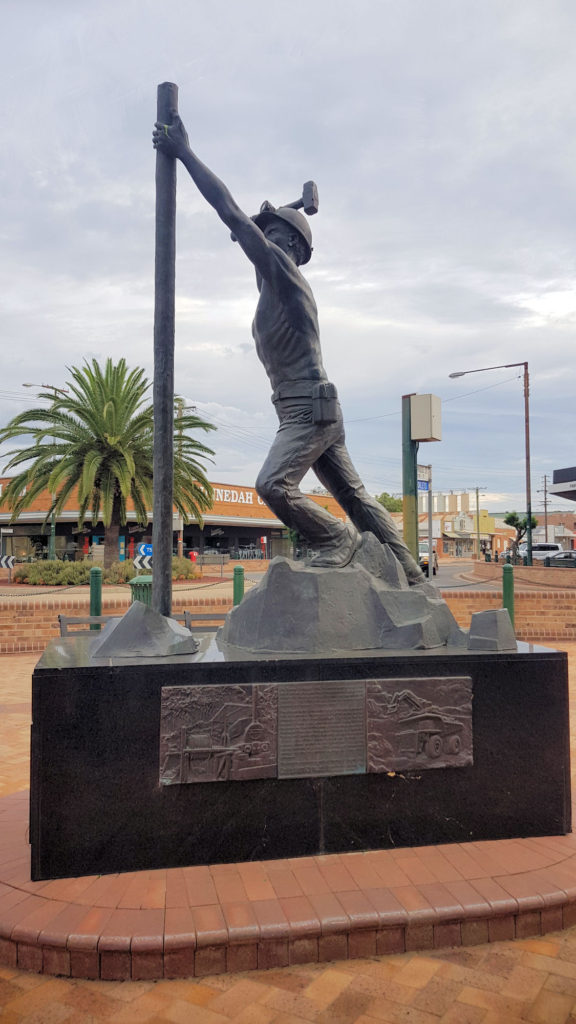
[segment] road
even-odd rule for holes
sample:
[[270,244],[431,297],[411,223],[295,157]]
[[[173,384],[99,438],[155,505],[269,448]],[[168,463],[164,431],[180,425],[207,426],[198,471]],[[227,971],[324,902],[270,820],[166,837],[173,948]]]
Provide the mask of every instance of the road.
[[[440,562],[438,572],[432,579],[433,584],[440,589],[457,589],[464,588],[482,590],[491,590],[495,588],[493,583],[476,582],[470,578],[466,579],[461,578],[465,576],[472,577],[473,560],[464,558],[458,561]],[[246,567],[245,574],[245,579],[255,583],[259,582],[262,578],[262,572],[252,572]]]
[[[494,590],[494,583],[484,583],[473,580],[472,575],[474,562],[470,559],[463,559],[456,561],[451,561],[444,563],[440,561],[438,570],[436,575],[432,581],[439,589],[456,589],[465,588],[479,590],[487,589]],[[464,579],[461,577],[469,577]]]

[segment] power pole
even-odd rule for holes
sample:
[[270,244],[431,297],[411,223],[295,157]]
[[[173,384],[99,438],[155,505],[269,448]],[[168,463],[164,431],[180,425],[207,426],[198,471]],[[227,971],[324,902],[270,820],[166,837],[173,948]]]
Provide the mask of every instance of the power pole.
[[544,475],[543,480],[543,488],[537,492],[544,494],[543,504],[544,502],[544,516],[545,534],[545,538],[546,544],[548,541],[548,496],[547,483],[548,479],[547,475]]
[[477,560],[480,560],[481,543],[480,538],[480,518],[479,495],[479,487],[475,487],[476,503],[476,552]]

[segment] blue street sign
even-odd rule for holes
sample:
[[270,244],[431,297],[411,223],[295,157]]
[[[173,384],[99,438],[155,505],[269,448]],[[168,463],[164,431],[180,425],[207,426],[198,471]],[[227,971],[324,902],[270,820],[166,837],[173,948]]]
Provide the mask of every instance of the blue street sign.
[[428,491],[429,489],[429,481],[423,480],[418,480],[417,484],[419,492],[420,491]]
[[152,544],[141,543],[138,547],[138,553],[144,556],[152,556],[153,552],[153,548]]

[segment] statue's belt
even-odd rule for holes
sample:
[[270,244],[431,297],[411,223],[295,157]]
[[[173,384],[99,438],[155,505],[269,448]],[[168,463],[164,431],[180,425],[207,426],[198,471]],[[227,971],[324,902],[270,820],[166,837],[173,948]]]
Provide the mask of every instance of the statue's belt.
[[335,385],[327,381],[309,380],[300,380],[298,381],[287,381],[279,384],[272,394],[272,402],[275,403],[283,399],[300,398],[332,399],[333,400],[337,399],[337,391]]
[[339,412],[337,389],[333,384],[327,381],[320,381],[303,380],[282,382],[274,391],[272,397],[272,402],[276,403],[284,399],[309,399],[312,404],[311,423],[319,425],[326,425],[338,422]]

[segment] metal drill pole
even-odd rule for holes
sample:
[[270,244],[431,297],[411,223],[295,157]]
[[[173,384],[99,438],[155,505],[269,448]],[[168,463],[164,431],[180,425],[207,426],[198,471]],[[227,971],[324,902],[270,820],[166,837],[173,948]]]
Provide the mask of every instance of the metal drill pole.
[[[153,396],[154,414],[153,501],[153,567],[152,608],[165,616],[171,615],[172,583],[173,485],[174,387],[175,285],[176,160],[157,150],[156,159],[155,302],[154,333],[154,375]],[[157,121],[163,124],[171,124],[178,107],[178,87],[172,83],[164,83],[158,86],[157,101]]]

